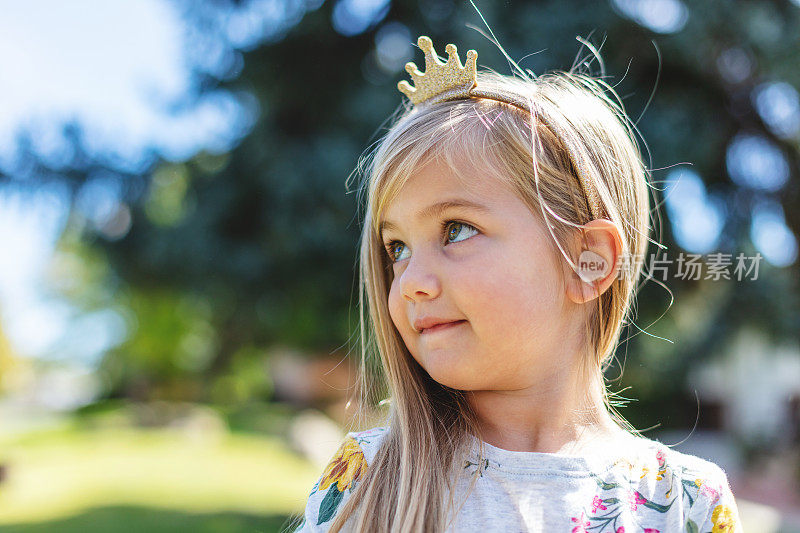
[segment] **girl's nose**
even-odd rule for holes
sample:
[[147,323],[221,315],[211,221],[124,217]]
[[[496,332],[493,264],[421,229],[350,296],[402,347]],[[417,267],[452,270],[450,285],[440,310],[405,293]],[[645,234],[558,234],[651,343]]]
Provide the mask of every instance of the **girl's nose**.
[[403,297],[412,302],[428,299],[436,298],[441,292],[441,279],[435,268],[433,259],[429,255],[426,259],[422,254],[412,255],[400,277],[400,284]]

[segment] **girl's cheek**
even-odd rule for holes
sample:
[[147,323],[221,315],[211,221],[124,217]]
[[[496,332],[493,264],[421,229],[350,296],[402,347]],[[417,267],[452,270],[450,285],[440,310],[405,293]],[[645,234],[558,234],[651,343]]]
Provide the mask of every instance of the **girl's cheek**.
[[399,288],[399,284],[393,279],[388,297],[387,302],[391,319],[396,328],[401,331],[400,323],[401,316],[403,311],[401,307]]

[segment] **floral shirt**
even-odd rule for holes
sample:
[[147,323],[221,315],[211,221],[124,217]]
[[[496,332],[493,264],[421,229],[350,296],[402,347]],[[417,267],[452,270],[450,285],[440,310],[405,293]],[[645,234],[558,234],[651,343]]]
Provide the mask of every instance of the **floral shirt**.
[[[741,533],[738,512],[725,472],[714,463],[677,451],[650,439],[628,435],[615,445],[616,453],[605,456],[576,456],[546,453],[509,451],[484,443],[484,461],[478,459],[478,439],[473,439],[470,452],[461,465],[461,475],[455,487],[456,507],[463,499],[472,476],[477,476],[475,484],[447,533],[469,531],[602,533],[663,533],[667,532],[714,533]],[[296,531],[301,533],[327,531],[337,510],[353,490],[371,463],[388,428],[378,427],[362,432],[348,433],[339,449],[310,493],[302,522]]]

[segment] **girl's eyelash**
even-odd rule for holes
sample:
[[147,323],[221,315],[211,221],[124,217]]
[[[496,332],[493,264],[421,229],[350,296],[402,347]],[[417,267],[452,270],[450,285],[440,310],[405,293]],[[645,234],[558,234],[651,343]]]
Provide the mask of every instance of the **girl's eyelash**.
[[[446,229],[453,223],[462,225],[466,227],[477,231],[477,228],[468,223],[456,220],[444,220],[440,225],[440,233],[444,236]],[[389,257],[390,265],[396,262],[392,255],[392,248],[395,244],[402,243],[402,241],[394,240],[384,243],[384,247]]]

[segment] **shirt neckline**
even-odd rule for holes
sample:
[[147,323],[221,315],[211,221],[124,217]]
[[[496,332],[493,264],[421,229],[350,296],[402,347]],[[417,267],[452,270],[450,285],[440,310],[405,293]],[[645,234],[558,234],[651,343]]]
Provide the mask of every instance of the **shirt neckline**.
[[[595,473],[607,470],[622,460],[633,461],[640,450],[634,444],[648,444],[640,441],[646,440],[626,432],[614,441],[614,445],[587,451],[579,454],[571,454],[506,450],[492,445],[484,441],[484,458],[489,461],[485,468],[493,467],[496,469],[514,472],[557,472],[579,474]],[[471,456],[477,459],[479,450],[480,440],[473,435],[469,435],[470,443],[469,447]]]

